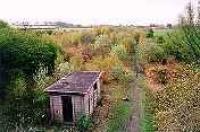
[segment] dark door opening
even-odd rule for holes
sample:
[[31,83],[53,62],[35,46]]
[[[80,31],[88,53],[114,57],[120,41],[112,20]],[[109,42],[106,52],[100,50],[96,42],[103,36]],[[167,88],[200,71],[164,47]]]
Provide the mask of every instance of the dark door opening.
[[63,117],[65,122],[72,122],[73,120],[73,114],[72,105],[72,101],[71,97],[67,96],[63,96],[62,98],[63,110]]

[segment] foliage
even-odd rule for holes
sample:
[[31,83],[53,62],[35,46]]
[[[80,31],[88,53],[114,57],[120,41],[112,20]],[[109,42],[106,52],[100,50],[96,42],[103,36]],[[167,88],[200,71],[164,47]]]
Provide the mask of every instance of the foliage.
[[110,44],[111,42],[111,41],[108,35],[101,35],[97,36],[95,40],[95,44]]
[[153,38],[154,36],[154,32],[152,28],[150,28],[147,34],[148,39],[149,38]]
[[167,84],[168,79],[167,70],[165,69],[158,69],[157,73],[158,75],[158,82],[162,84]]
[[48,104],[48,100],[46,95],[41,88],[33,89],[28,89],[26,86],[25,78],[23,74],[19,73],[17,76],[13,76],[14,79],[15,77],[15,81],[13,78],[9,86],[10,90],[9,94],[3,104],[1,104],[1,109],[0,109],[2,113],[1,118],[2,116],[1,121],[5,123],[1,123],[1,127],[6,128],[6,130],[12,129],[20,126],[24,128],[28,125],[43,124],[48,121],[47,120],[47,116],[48,117],[46,112]]
[[148,62],[159,62],[167,58],[168,56],[165,50],[166,49],[164,49],[158,45],[151,45],[151,47],[149,47],[147,52],[148,56]]
[[125,71],[122,66],[118,65],[114,67],[113,66],[111,73],[112,77],[116,80],[122,80],[123,79],[125,75]]
[[167,54],[175,56],[177,60],[178,60],[190,63],[193,61],[198,62],[199,60],[200,51],[199,46],[199,32],[197,28],[195,27],[190,27],[186,26],[178,29],[174,32],[170,34],[169,35],[167,39],[168,40],[167,43],[162,45],[163,48]]
[[123,45],[115,45],[113,46],[112,47],[111,52],[117,55],[120,60],[122,60],[122,61],[127,59],[128,58],[128,54],[127,54],[126,50]]
[[77,129],[81,132],[85,132],[92,126],[92,122],[91,118],[85,115],[81,116],[77,123]]
[[157,41],[158,44],[162,44],[165,43],[165,40],[163,36],[158,36],[156,41]]
[[85,32],[81,34],[81,43],[84,44],[90,44],[94,43],[95,39],[95,35],[91,33],[87,32]]
[[113,132],[122,131],[124,126],[127,121],[129,116],[130,116],[131,112],[130,105],[132,104],[125,102],[118,102],[118,103],[113,109],[111,119],[108,125],[107,131],[109,132]]
[[55,63],[57,56],[57,49],[51,41],[46,41],[39,37],[35,34],[5,28],[0,30],[1,35],[0,38],[0,66],[1,64],[0,73],[0,83],[4,85],[0,85],[1,94],[5,96],[1,96],[2,100],[0,110],[1,118],[0,122],[2,122],[0,127],[7,128],[4,130],[9,130],[15,128],[22,127],[26,128],[27,125],[31,125],[42,124],[47,122],[47,113],[48,99],[46,95],[43,90],[49,80],[48,75],[52,75],[54,71],[55,67]]
[[8,23],[4,22],[5,21],[0,20],[0,29],[3,28],[8,28],[9,27]]
[[173,32],[169,34],[167,39],[168,41],[164,44],[162,46],[167,53],[167,54],[175,56],[177,60],[183,61],[189,63],[193,62],[198,63],[199,63],[200,53],[200,44],[199,46],[200,38],[200,34],[199,36],[200,30],[198,24],[199,23],[195,23],[195,13],[193,7],[191,3],[190,2],[187,6],[186,11],[186,15],[183,16],[183,19],[180,24],[178,28]]
[[140,74],[140,76],[138,80],[138,84],[141,89],[142,87],[141,93],[142,101],[141,105],[142,111],[141,119],[140,122],[141,126],[140,130],[143,132],[152,132],[156,130],[155,128],[154,109],[156,105],[154,101],[154,97],[152,92],[148,87],[147,83],[146,78],[141,75],[143,74]]
[[199,87],[200,81],[199,83],[200,78],[199,73],[196,73],[187,68],[183,68],[185,69],[182,69],[182,75],[176,79],[173,83],[169,83],[163,91],[158,92],[156,100],[157,104],[157,108],[156,117],[158,126],[158,130],[160,131],[164,130],[165,131],[199,131],[200,127],[200,120],[198,116],[200,113],[200,109],[199,99],[200,101],[199,91],[200,91]]
[[30,34],[18,31],[15,31],[11,29],[2,29],[1,31],[0,29],[1,34],[0,39],[0,60],[2,71],[6,71],[8,77],[10,72],[15,73],[13,72],[21,70],[20,71],[24,74],[27,79],[28,77],[30,81],[33,80],[33,77],[41,67],[47,68],[48,72],[48,74],[51,74],[54,70],[55,62],[57,55],[57,50],[54,45],[50,42],[44,41],[33,34]]

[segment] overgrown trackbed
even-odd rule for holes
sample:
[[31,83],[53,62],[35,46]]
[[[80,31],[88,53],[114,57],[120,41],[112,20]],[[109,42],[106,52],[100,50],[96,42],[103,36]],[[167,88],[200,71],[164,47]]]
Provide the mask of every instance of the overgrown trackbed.
[[131,85],[132,87],[132,100],[133,106],[132,104],[133,109],[132,107],[133,112],[131,116],[129,121],[128,122],[125,127],[125,132],[139,132],[140,130],[140,122],[142,110],[141,106],[142,102],[141,93],[141,89],[138,84],[139,77],[140,75],[140,71],[139,73],[140,69],[138,63],[138,52],[137,54],[138,48],[136,44],[135,51],[134,53],[133,51],[133,57],[134,55],[133,62],[133,70],[135,74],[134,75],[133,80]]
[[138,85],[137,80],[137,75],[136,77],[133,81],[132,84],[133,92],[132,94],[133,98],[132,96],[133,106],[133,112],[128,123],[126,124],[125,131],[128,132],[139,132],[140,130],[140,126],[141,110],[142,110],[141,107],[141,89]]

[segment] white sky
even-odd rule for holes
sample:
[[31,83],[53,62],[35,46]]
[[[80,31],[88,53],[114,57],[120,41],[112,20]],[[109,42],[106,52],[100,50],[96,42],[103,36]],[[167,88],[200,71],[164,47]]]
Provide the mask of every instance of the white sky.
[[[10,22],[23,21],[58,21],[56,20],[64,21],[69,23],[82,24],[86,25],[89,24],[137,24],[141,25],[153,23],[157,23],[161,24],[172,23],[176,22],[178,15],[182,13],[185,6],[190,0],[0,0],[0,19],[2,19]],[[196,4],[197,0],[191,0]]]

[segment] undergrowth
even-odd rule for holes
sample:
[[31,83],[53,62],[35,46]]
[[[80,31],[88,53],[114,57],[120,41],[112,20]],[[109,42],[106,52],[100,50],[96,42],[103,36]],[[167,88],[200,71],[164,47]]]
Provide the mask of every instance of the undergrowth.
[[142,100],[141,104],[142,112],[140,123],[140,131],[143,132],[151,132],[155,131],[155,126],[153,110],[154,104],[152,93],[149,92],[151,92],[148,88],[145,80],[146,80],[141,74],[140,77],[138,80],[138,84],[141,89],[142,89],[141,96]]

